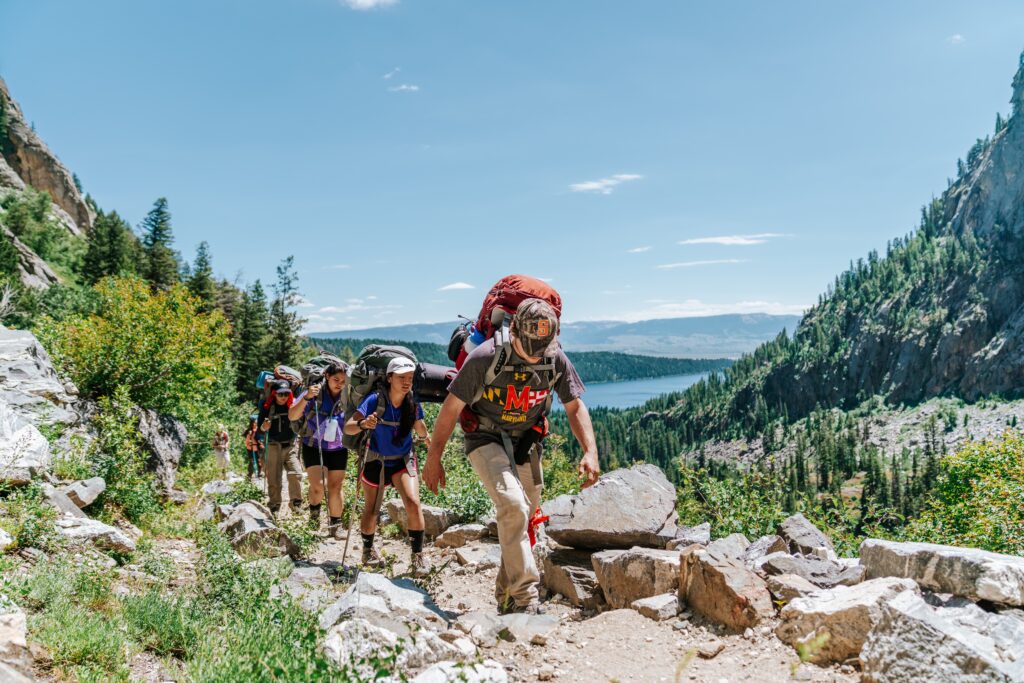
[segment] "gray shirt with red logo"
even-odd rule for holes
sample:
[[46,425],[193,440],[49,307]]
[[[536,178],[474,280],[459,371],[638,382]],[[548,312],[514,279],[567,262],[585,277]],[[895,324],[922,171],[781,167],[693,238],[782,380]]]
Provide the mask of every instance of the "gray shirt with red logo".
[[[512,429],[525,429],[537,424],[547,400],[550,371],[533,372],[528,363],[513,351],[506,365],[519,367],[499,373],[490,386],[484,386],[486,374],[495,356],[495,344],[493,338],[483,343],[469,354],[458,374],[448,387],[450,393],[469,405],[473,412]],[[552,357],[543,359],[542,365],[552,361],[559,376],[553,389],[563,404],[579,398],[586,389],[575,368],[559,346]],[[482,428],[465,436],[467,453],[487,443],[501,442],[500,433]],[[474,403],[474,399],[482,388],[481,398]]]

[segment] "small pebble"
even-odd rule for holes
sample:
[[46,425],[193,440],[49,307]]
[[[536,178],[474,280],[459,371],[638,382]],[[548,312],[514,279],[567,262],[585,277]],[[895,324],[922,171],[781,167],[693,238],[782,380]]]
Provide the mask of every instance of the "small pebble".
[[538,679],[544,681],[550,680],[554,677],[555,671],[554,667],[550,664],[544,664],[539,670],[537,674]]
[[743,637],[748,640],[751,640],[754,636],[754,631],[750,628],[746,628],[743,634]]

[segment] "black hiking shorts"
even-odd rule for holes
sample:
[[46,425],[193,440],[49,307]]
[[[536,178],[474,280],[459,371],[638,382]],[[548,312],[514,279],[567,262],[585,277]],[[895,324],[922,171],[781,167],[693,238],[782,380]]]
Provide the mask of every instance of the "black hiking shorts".
[[329,471],[346,470],[348,462],[348,450],[344,449],[327,451],[320,451],[317,446],[313,445],[302,444],[302,456],[303,464],[305,468],[320,466],[322,453],[323,464]]

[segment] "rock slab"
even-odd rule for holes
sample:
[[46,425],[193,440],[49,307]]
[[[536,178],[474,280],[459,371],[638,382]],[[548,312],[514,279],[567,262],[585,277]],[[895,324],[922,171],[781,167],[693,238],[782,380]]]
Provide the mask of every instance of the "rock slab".
[[865,577],[865,568],[860,565],[852,565],[832,560],[821,559],[815,556],[793,556],[783,552],[769,554],[754,563],[768,575],[794,574],[821,588],[831,588],[841,585],[850,586],[861,582]]
[[443,548],[458,548],[463,546],[472,541],[481,540],[489,536],[489,531],[487,525],[475,524],[464,524],[452,526],[436,537],[434,543],[436,547]]
[[76,481],[61,490],[68,498],[80,508],[85,508],[95,502],[98,498],[106,489],[106,481],[101,477],[93,477],[89,479]]
[[543,504],[543,512],[551,518],[546,525],[547,534],[556,542],[565,546],[588,549],[627,548],[642,546],[664,548],[676,535],[675,514],[676,492],[660,468],[651,464],[641,464],[628,469],[619,469],[602,476],[596,484],[573,496],[563,495]]
[[326,630],[343,619],[358,618],[365,619],[400,636],[407,636],[410,632],[410,624],[443,628],[448,625],[447,615],[438,608],[428,593],[408,579],[389,579],[379,574],[363,571],[344,594],[320,614],[320,626]]
[[851,587],[840,586],[829,590],[822,590],[808,597],[795,599],[785,606],[780,613],[781,622],[775,632],[779,639],[797,649],[803,661],[809,661],[817,664],[840,663],[859,655],[870,630],[879,621],[883,605],[905,591],[918,592],[917,584],[908,579],[884,578],[870,581]]
[[5,665],[22,675],[27,676],[31,675],[31,666],[32,662],[27,643],[27,621],[25,613],[16,605],[5,596],[0,595],[0,665]]
[[922,543],[902,543],[877,539],[866,539],[860,546],[861,563],[866,569],[867,578],[891,576],[914,579],[922,588],[941,593],[947,593],[975,600],[984,600],[1016,607],[1024,606],[1024,557],[1006,555],[982,550]]
[[241,556],[250,559],[273,557],[287,555],[296,559],[299,555],[299,549],[292,539],[273,522],[272,516],[266,507],[253,501],[246,501],[234,507],[229,516],[219,525],[219,529],[229,537],[234,548]]
[[174,487],[178,467],[183,452],[188,440],[188,430],[182,422],[172,417],[158,413],[152,410],[136,408],[135,412],[138,417],[138,429],[147,453],[146,468],[156,475],[156,487],[165,495],[169,495]]
[[676,617],[679,612],[679,599],[676,592],[673,592],[634,601],[631,606],[638,613],[655,621],[664,621]]
[[128,535],[116,528],[93,519],[64,516],[54,521],[56,531],[73,544],[92,544],[99,548],[125,553],[135,552],[136,544]]
[[505,670],[501,664],[493,660],[488,659],[480,662],[472,663],[442,662],[434,665],[412,679],[413,683],[505,683],[509,680]]
[[[438,507],[421,505],[424,519],[424,533],[429,538],[437,538],[452,526],[455,521],[455,516],[447,510]],[[399,523],[404,533],[408,533],[408,515],[403,502],[399,497],[386,502],[386,512],[392,521]]]
[[40,474],[48,468],[51,460],[49,443],[36,426],[12,410],[10,405],[0,397],[0,482],[12,485],[23,485],[29,483],[34,475]]
[[680,554],[675,551],[638,547],[627,550],[610,550],[594,553],[591,557],[592,566],[607,603],[614,609],[630,607],[635,600],[677,591],[680,567]]
[[837,556],[829,538],[802,515],[798,513],[784,520],[777,529],[777,534],[788,544],[790,552],[816,556],[823,559],[836,560]]
[[592,566],[591,553],[570,549],[558,549],[545,555],[542,560],[543,573],[542,578],[543,585],[550,591],[563,596],[573,605],[589,611],[599,610],[605,603],[603,593]]
[[1024,680],[1024,619],[986,612],[967,600],[955,597],[945,602],[933,597],[928,601],[908,590],[883,606],[879,620],[869,634],[860,656],[864,681],[876,683],[920,683],[924,681],[965,681],[1010,683]]
[[692,546],[682,552],[679,575],[679,596],[692,610],[734,632],[742,632],[775,615],[770,595],[764,582],[757,575],[746,568],[740,561],[717,556],[697,546]]

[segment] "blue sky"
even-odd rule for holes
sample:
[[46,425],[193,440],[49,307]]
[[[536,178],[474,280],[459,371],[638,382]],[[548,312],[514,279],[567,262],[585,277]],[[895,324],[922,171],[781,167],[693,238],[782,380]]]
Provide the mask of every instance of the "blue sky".
[[991,133],[996,111],[1007,113],[1011,81],[1024,40],[1024,4],[1012,2],[726,2],[722,3],[571,1],[478,2],[443,0],[182,0],[150,3],[132,0],[1,0],[0,5],[0,72],[38,131],[105,209],[115,209],[136,225],[159,195],[169,198],[178,248],[190,260],[200,239],[209,241],[219,275],[269,282],[280,256],[295,254],[311,331],[442,320],[475,313],[486,287],[506,272],[524,272],[550,279],[566,298],[565,319],[631,319],[743,311],[800,312],[849,262],[914,227],[922,204],[941,191],[975,138]]

